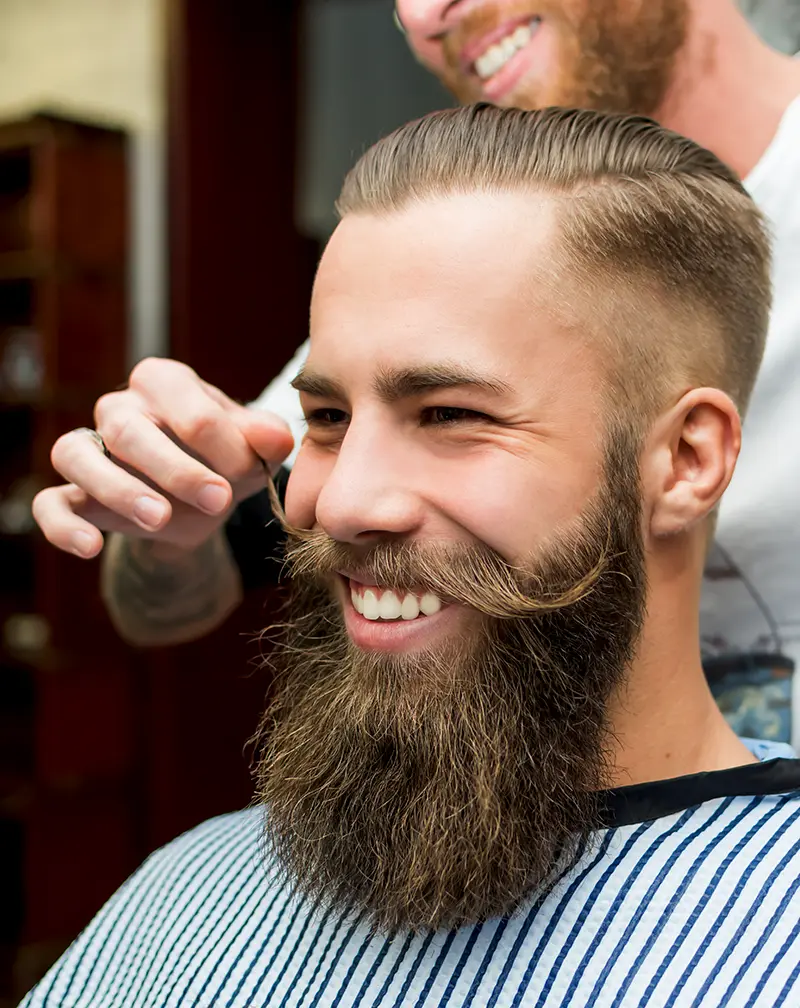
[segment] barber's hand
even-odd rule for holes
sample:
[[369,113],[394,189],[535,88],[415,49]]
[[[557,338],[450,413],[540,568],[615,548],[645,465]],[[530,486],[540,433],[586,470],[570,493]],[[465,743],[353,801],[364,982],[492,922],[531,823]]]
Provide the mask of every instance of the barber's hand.
[[188,366],[169,359],[149,358],[139,363],[131,373],[128,388],[102,396],[95,405],[95,426],[102,443],[85,430],[72,431],[59,438],[51,451],[52,464],[69,483],[41,491],[33,501],[33,515],[49,541],[60,548],[86,558],[98,555],[104,543],[100,530],[153,539],[190,550],[204,542],[223,524],[234,505],[265,486],[264,461],[274,470],[291,450],[293,439],[286,424],[274,414],[244,408],[204,381]]

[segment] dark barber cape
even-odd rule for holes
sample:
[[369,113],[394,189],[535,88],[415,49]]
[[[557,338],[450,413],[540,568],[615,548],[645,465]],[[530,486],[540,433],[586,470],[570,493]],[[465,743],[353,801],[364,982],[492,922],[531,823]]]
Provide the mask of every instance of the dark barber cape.
[[[245,591],[273,586],[280,580],[282,565],[282,550],[285,536],[272,511],[269,495],[265,489],[241,502],[233,512],[225,527],[226,535],[235,561],[240,571]],[[280,500],[284,503],[289,474],[289,469],[281,466],[273,480]]]
[[453,931],[374,933],[354,908],[322,907],[296,894],[278,866],[265,858],[262,842],[263,807],[211,819],[155,853],[112,899],[23,1003],[24,1008],[257,1008],[665,1008],[796,1008],[800,1000],[800,764],[786,745],[744,740],[759,762],[737,768],[615,789],[604,796],[605,823],[572,866],[508,918],[493,919]]

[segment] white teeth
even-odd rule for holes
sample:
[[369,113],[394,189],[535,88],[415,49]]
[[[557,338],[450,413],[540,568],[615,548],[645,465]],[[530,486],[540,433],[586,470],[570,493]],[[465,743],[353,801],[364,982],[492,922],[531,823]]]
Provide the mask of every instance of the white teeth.
[[379,615],[382,620],[395,620],[401,616],[401,602],[397,595],[392,591],[385,591],[381,597],[379,603]]
[[536,28],[539,24],[538,20],[534,20],[530,24],[518,26],[515,30],[498,42],[488,48],[475,62],[475,71],[481,79],[485,80],[497,73],[517,52],[529,43]]
[[417,597],[411,594],[407,594],[404,598],[401,607],[400,615],[403,620],[411,620],[416,619],[419,615],[420,609]]
[[363,602],[362,615],[369,620],[377,620],[379,617],[379,603],[376,594],[372,590],[368,589],[363,593]]
[[422,597],[419,603],[419,609],[424,615],[429,616],[434,614],[440,611],[442,604],[438,597],[430,593],[426,593]]
[[363,601],[360,595],[351,587],[351,599],[353,606],[359,614],[363,614]]
[[442,601],[432,593],[424,593],[420,599],[413,593],[398,593],[393,590],[382,591],[376,588],[365,588],[362,594],[351,585],[350,591],[352,604],[355,610],[365,618],[372,621],[380,620],[393,621],[400,619],[407,621],[416,619],[420,616],[431,616],[442,610]]

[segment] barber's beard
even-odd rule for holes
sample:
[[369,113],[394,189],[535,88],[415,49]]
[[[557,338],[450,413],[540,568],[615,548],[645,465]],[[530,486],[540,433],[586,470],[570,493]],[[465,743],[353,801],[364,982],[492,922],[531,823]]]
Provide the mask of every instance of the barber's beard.
[[559,35],[558,71],[550,78],[526,80],[504,103],[530,109],[554,105],[623,113],[654,115],[661,109],[674,78],[676,61],[686,41],[689,12],[687,0],[642,0],[636,7],[627,0],[522,0],[516,3],[486,1],[468,14],[444,43],[445,68],[441,75],[443,83],[465,104],[482,98],[480,82],[463,72],[460,55],[465,41],[477,38],[517,14],[540,15]]
[[[638,640],[644,611],[645,585],[635,448],[618,439],[610,447],[605,485],[574,531],[552,543],[528,572],[514,570],[487,547],[448,549],[387,543],[359,553],[317,531],[290,530],[289,558],[296,578],[293,606],[276,659],[279,673],[276,698],[261,724],[256,772],[259,797],[266,807],[266,845],[301,892],[334,907],[362,915],[379,929],[457,926],[509,913],[563,868],[600,824],[601,789],[608,786],[612,743],[607,715],[609,700],[622,686]],[[348,640],[340,607],[330,591],[330,574],[342,566],[372,574],[376,584],[431,590],[447,601],[468,604],[474,611],[474,626],[457,640],[415,655],[361,651]]]

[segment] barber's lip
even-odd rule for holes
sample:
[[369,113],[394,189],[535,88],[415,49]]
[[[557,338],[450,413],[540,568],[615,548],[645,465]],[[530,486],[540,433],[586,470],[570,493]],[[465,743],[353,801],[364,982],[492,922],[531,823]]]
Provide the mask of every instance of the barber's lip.
[[535,13],[528,13],[505,21],[495,28],[476,39],[469,42],[463,47],[460,56],[462,68],[465,73],[474,74],[474,63],[487,49],[504,38],[519,27],[528,24],[539,16]]

